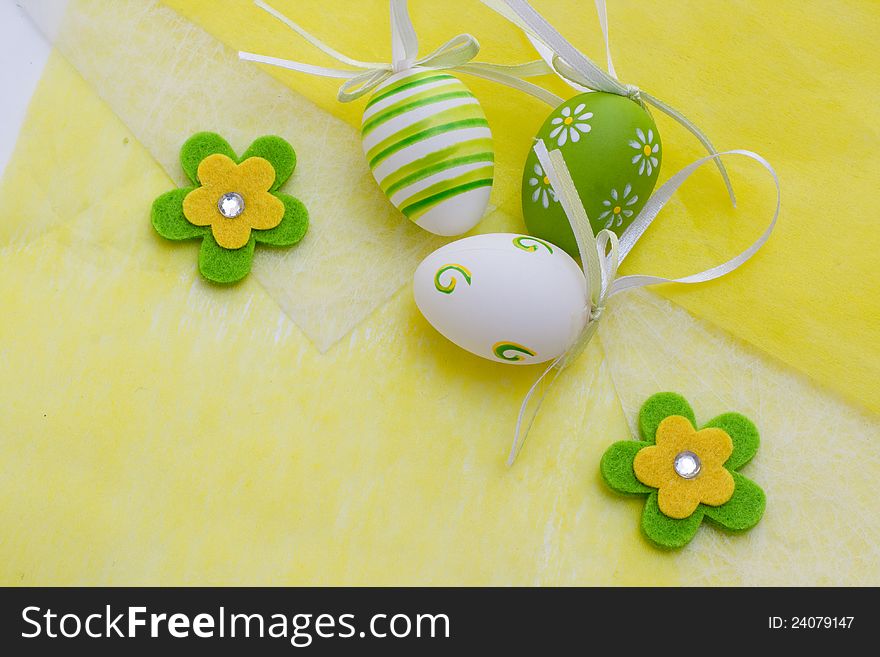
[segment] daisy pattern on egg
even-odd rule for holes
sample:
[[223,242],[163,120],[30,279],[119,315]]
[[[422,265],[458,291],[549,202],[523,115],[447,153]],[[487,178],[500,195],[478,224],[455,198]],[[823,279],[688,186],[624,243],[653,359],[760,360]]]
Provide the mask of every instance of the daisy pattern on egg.
[[660,147],[656,140],[652,129],[648,129],[647,134],[640,128],[636,128],[636,139],[630,140],[629,145],[638,152],[632,158],[631,162],[638,165],[638,171],[639,175],[646,175],[650,176],[659,164],[659,160],[656,154],[659,152]]
[[570,107],[566,106],[561,110],[560,115],[553,118],[551,124],[555,127],[551,130],[550,135],[551,139],[556,139],[559,147],[563,146],[569,141],[575,143],[579,141],[582,133],[585,134],[591,132],[591,126],[587,121],[593,117],[593,112],[584,112],[586,105],[580,102],[575,108],[573,112]]
[[530,186],[534,188],[531,198],[534,203],[540,202],[544,209],[549,208],[550,201],[554,202],[558,202],[556,194],[552,187],[548,178],[540,165],[536,163],[533,169],[534,175],[528,181]]
[[611,190],[610,197],[601,203],[606,208],[598,217],[599,220],[605,220],[605,228],[607,229],[613,226],[621,226],[623,222],[624,218],[629,219],[633,217],[634,211],[628,208],[638,202],[638,195],[632,194],[632,188],[630,184],[626,184],[621,195],[616,188]]

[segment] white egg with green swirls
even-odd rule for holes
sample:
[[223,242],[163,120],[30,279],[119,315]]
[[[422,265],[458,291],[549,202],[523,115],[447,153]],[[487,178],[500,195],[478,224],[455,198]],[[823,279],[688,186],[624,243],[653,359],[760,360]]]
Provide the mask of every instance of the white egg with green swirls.
[[455,241],[440,248],[423,260],[414,274],[414,293],[416,304],[427,321],[439,332],[458,346],[480,356],[497,362],[521,365],[540,363],[556,358],[570,347],[587,323],[589,302],[586,280],[580,267],[565,251],[548,242],[527,235],[499,233],[479,235]]
[[385,194],[404,215],[419,226],[435,234],[447,236],[458,235],[468,231],[480,221],[487,207],[494,175],[494,152],[490,130],[484,112],[478,101],[459,79],[442,71],[414,68],[394,74],[375,89],[364,111],[361,130],[365,155],[376,180]]

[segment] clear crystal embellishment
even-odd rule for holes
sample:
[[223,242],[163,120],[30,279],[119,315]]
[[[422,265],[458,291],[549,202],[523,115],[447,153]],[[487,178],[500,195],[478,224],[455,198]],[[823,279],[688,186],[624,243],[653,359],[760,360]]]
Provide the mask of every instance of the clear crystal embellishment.
[[245,209],[244,199],[241,195],[235,192],[230,192],[221,196],[218,202],[218,209],[223,216],[230,219],[238,217]]
[[699,474],[701,467],[701,462],[697,455],[690,451],[683,451],[676,455],[674,462],[674,470],[680,476],[685,479],[693,479]]

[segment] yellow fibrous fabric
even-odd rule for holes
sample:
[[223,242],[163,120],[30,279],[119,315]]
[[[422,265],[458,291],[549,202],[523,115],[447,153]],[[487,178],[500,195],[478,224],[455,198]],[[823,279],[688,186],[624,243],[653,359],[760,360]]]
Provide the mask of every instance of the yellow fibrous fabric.
[[[660,293],[877,413],[880,409],[880,276],[880,232],[877,228],[874,194],[880,189],[879,104],[865,101],[878,86],[875,73],[880,63],[880,5],[872,0],[818,0],[802,6],[776,2],[731,3],[725,0],[686,0],[674,3],[616,0],[608,6],[613,55],[619,77],[672,104],[703,129],[719,149],[749,148],[767,157],[779,173],[783,191],[783,212],[773,238],[747,265],[720,281],[696,286],[666,286]],[[629,258],[621,272],[681,276],[707,268],[742,250],[762,232],[772,212],[773,190],[764,170],[739,158],[728,161],[740,208],[732,209],[716,171],[706,166],[679,192]],[[487,81],[461,76],[481,101],[496,139],[495,203],[517,220],[513,230],[521,231],[519,191],[523,164],[536,132],[552,108],[522,94]],[[335,63],[248,0],[225,3],[221,13],[213,0],[164,0],[233,48],[326,65]],[[367,0],[354,4],[319,0],[273,0],[271,4],[341,51],[364,61],[387,61],[391,53],[387,1]],[[424,54],[459,32],[473,31],[482,45],[480,60],[513,63],[535,58],[535,52],[522,34],[480,3],[470,0],[410,1],[410,9]],[[605,59],[594,6],[572,0],[534,0],[533,5],[575,45],[599,63]],[[264,66],[267,72],[351,125],[359,125],[362,104],[336,102],[337,81]],[[705,152],[691,135],[659,112],[655,112],[665,148],[661,181]],[[541,78],[536,81],[569,98],[574,92],[557,81]]]
[[541,368],[510,367],[471,356],[443,338],[420,317],[408,285],[329,352],[321,354],[254,277],[223,289],[201,281],[192,252],[155,234],[148,219],[151,200],[174,185],[165,172],[71,68],[56,54],[50,61],[0,190],[8,201],[0,231],[0,446],[5,474],[0,480],[0,525],[11,528],[0,542],[0,583],[9,585],[118,584],[375,584],[676,584],[677,564],[646,545],[628,512],[600,483],[596,460],[611,433],[616,437],[627,430],[597,342],[571,367],[569,383],[548,399],[534,430],[541,432],[534,451],[511,471],[504,464],[520,400]]
[[[218,107],[190,88],[172,108],[139,101],[161,90],[163,82],[141,88],[149,64],[138,59],[154,43],[154,61],[166,62],[175,49],[195,48],[189,62],[232,61],[230,52],[201,38],[199,29],[160,15],[171,41],[154,38],[152,11],[135,15],[140,28],[114,40],[103,2],[89,2],[75,24],[82,43],[66,48],[90,77],[87,83],[58,54],[52,57],[1,185],[5,220],[0,224],[0,444],[6,475],[0,479],[0,524],[11,529],[0,543],[0,581],[4,584],[448,584],[880,584],[880,518],[877,499],[879,421],[749,344],[648,292],[615,296],[595,340],[552,387],[518,461],[510,471],[503,466],[520,401],[541,370],[480,360],[447,342],[422,319],[405,284],[354,328],[340,303],[359,304],[363,293],[418,261],[422,244],[405,227],[380,236],[403,249],[398,260],[378,258],[373,246],[365,247],[373,274],[356,280],[333,277],[360,265],[353,250],[327,268],[298,245],[296,258],[271,262],[268,248],[255,263],[255,276],[223,290],[200,280],[192,250],[156,236],[148,221],[151,201],[174,187],[180,143],[198,129],[217,129],[242,150],[259,133],[288,136],[300,159],[290,192],[305,200],[313,219],[309,240],[320,241],[388,203],[377,193],[350,126],[273,81],[234,75],[254,96]],[[626,438],[644,400],[661,389],[681,392],[701,419],[736,410],[750,417],[761,431],[762,449],[743,470],[768,493],[763,522],[743,536],[704,530],[676,554],[656,551],[639,534],[642,500],[621,499],[602,484],[597,465],[608,444]],[[711,26],[702,4],[663,5],[639,18],[630,3],[615,2],[610,9],[621,73],[651,64],[683,37],[657,19],[661,10],[692,27],[689,11]],[[713,132],[721,125],[706,94],[714,77],[729,80],[729,72],[698,57],[655,79],[671,88],[682,75],[689,89],[673,99]],[[705,229],[740,231],[727,215],[716,174],[707,171],[669,216],[717,208],[721,215]],[[819,340],[814,348],[842,357],[861,344],[860,367],[871,368],[872,317],[862,314],[863,334],[843,326],[845,345]],[[516,94],[488,85],[479,94],[489,114],[539,114]],[[808,147],[792,156],[795,136],[783,131],[789,178],[802,169],[822,181]],[[554,21],[590,39],[589,10],[569,21],[562,2],[547,8]],[[835,126],[809,129],[794,116],[795,128],[827,155]],[[800,12],[787,17],[809,34],[835,29],[829,11],[810,23]],[[486,59],[504,57],[490,33],[508,29],[484,12]],[[852,366],[853,384],[831,371],[811,375],[854,395],[862,373]],[[484,232],[510,230],[511,216],[496,211],[479,226]],[[302,278],[326,283],[295,313]],[[826,298],[808,317],[815,327],[841,309]],[[354,30],[331,28],[322,36],[367,39],[372,22]],[[718,283],[713,292],[737,307],[740,284]],[[795,352],[802,336],[792,328],[790,339],[770,329],[767,337]],[[731,50],[712,42],[705,48],[753,62],[753,48]],[[738,103],[735,131],[752,130],[751,110]],[[618,14],[623,7],[640,26],[638,48]],[[315,349],[322,322],[332,323],[328,352]],[[871,25],[852,19],[854,47],[861,46]],[[352,188],[343,199],[326,180],[332,171]],[[357,22],[327,2],[325,21]],[[132,51],[92,53],[85,41],[100,49],[132,41]],[[424,12],[442,3],[411,3],[418,28]],[[814,291],[794,276],[786,283],[813,300]],[[700,153],[683,134],[681,162]],[[860,253],[868,237],[858,223],[852,248]],[[124,127],[115,108],[134,98]],[[108,3],[123,21],[130,2]],[[473,23],[449,14],[449,31]],[[754,19],[742,29],[765,31],[773,26]],[[250,4],[223,3],[233,17]],[[692,85],[691,66],[702,72],[704,85]],[[822,54],[839,67],[841,59],[822,44]],[[182,67],[160,79],[187,80]],[[388,44],[371,35],[377,57]],[[734,18],[748,6],[724,4]],[[828,91],[822,75],[807,86]],[[793,56],[777,39],[779,58]],[[810,371],[813,356],[794,365]],[[298,42],[279,25],[286,44]],[[317,157],[334,151],[345,161]],[[765,218],[748,216],[753,230]],[[740,184],[743,209],[750,200]]]
[[409,281],[420,260],[444,242],[403,218],[377,186],[361,151],[359,130],[315,106],[310,100],[265,75],[190,21],[154,0],[70,0],[62,17],[56,14],[64,5],[50,0],[21,0],[24,7],[53,40],[60,51],[179,186],[189,185],[180,163],[180,146],[196,132],[212,131],[222,135],[239,154],[261,135],[278,135],[297,151],[297,168],[283,190],[305,203],[310,215],[309,235],[294,249],[264,249],[254,261],[253,276],[320,351],[326,351]]
[[[197,226],[211,226],[212,234],[219,245],[227,249],[238,249],[247,244],[252,229],[264,230],[273,228],[281,222],[285,209],[283,202],[268,192],[275,179],[275,170],[266,159],[252,156],[239,165],[223,154],[215,154],[207,157],[198,165],[198,177],[202,186],[190,192],[183,200],[183,212],[188,221]],[[223,216],[218,210],[218,201],[225,193],[239,193],[244,200],[244,209],[238,216],[231,218]]]
[[[733,494],[735,485],[732,476],[723,466],[733,451],[733,444],[729,435],[720,428],[708,428],[696,431],[688,419],[681,416],[670,416],[661,422],[657,430],[655,445],[644,448],[637,453],[633,462],[633,469],[638,480],[647,485],[659,489],[658,504],[661,511],[667,516],[680,519],[690,516],[701,503],[713,506],[718,506],[728,501]],[[691,452],[699,458],[700,470],[693,479],[685,479],[674,470],[675,457],[684,452]]]
[[[754,458],[738,470],[766,492],[766,510],[761,522],[744,535],[731,535],[719,530],[701,530],[676,558],[682,573],[690,573],[690,583],[721,585],[874,585],[880,582],[880,504],[875,493],[880,472],[880,418],[848,404],[801,373],[751,347],[653,293],[637,290],[614,296],[605,312],[599,335],[606,363],[633,435],[638,435],[637,422],[639,411],[647,398],[659,391],[677,391],[690,403],[699,421],[733,411],[752,420],[760,433],[760,446]],[[630,511],[633,523],[639,522],[638,512]]]

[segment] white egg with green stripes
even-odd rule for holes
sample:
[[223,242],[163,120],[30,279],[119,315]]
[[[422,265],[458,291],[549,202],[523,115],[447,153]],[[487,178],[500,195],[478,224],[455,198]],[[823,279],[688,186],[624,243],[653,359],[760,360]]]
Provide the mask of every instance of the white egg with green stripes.
[[476,98],[459,79],[442,71],[414,68],[393,75],[375,89],[365,109],[362,124],[363,148],[373,174],[383,191],[397,208],[414,223],[435,234],[449,236],[465,233],[479,222],[487,208],[494,174],[494,153],[491,134],[484,112]]

